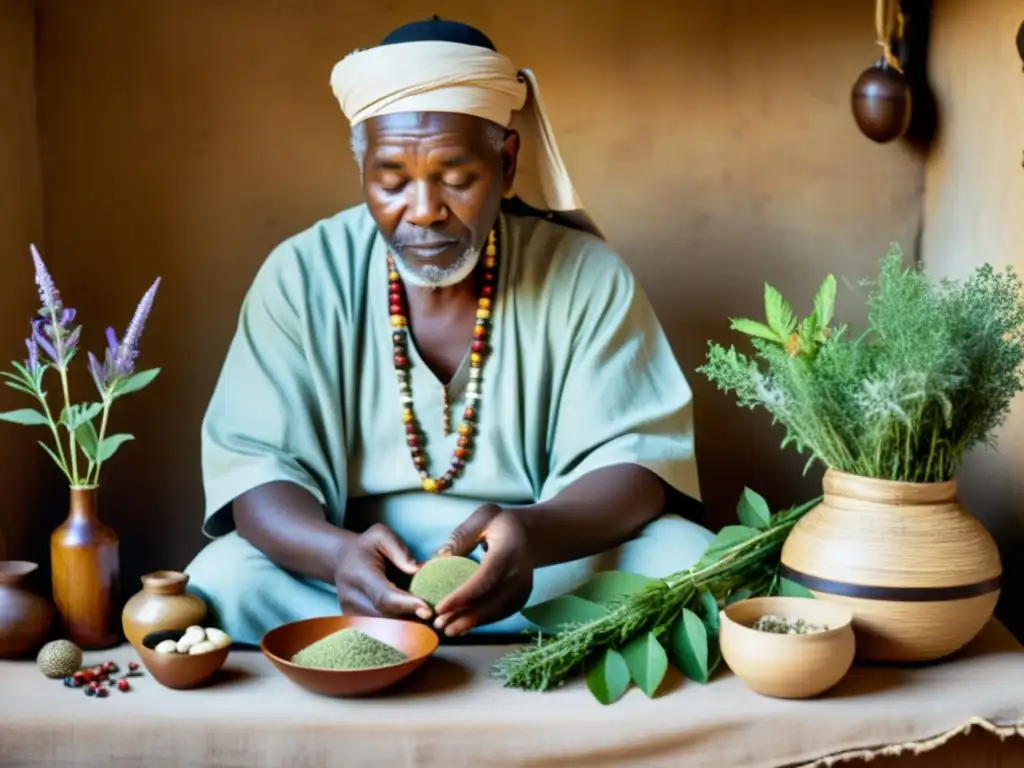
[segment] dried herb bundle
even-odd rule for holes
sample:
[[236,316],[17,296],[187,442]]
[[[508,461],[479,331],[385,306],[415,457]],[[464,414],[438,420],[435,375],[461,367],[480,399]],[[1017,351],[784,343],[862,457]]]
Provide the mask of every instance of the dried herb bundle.
[[819,499],[773,514],[763,497],[745,488],[738,507],[740,525],[726,526],[719,532],[695,567],[658,580],[618,571],[600,572],[574,591],[524,610],[523,614],[542,629],[535,643],[502,657],[491,671],[508,686],[540,692],[560,685],[574,673],[584,669],[588,688],[605,705],[618,700],[634,681],[649,697],[654,695],[672,662],[686,677],[705,684],[721,661],[718,649],[718,611],[722,605],[750,596],[777,594],[811,597],[805,588],[778,576],[778,554],[791,528]]
[[731,328],[749,337],[755,351],[753,358],[711,342],[706,364],[699,369],[723,391],[734,393],[741,407],[764,408],[787,430],[782,446],[792,445],[831,468],[867,477],[907,482],[937,482],[952,479],[968,450],[980,444],[991,444],[994,432],[1006,420],[1013,397],[1024,389],[1024,304],[1021,281],[1010,267],[999,273],[987,264],[962,281],[930,279],[920,267],[905,268],[899,246],[893,245],[882,262],[878,280],[864,283],[872,289],[867,297],[868,321],[866,332],[853,339],[845,326],[831,327],[837,281],[830,275],[820,287],[809,315],[801,321],[776,289],[765,286],[766,324],[745,318],[732,320]]

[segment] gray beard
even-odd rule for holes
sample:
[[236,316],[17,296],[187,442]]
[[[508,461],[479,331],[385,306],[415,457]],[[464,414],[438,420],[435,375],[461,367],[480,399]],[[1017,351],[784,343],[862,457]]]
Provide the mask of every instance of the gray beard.
[[427,265],[417,271],[413,269],[400,257],[394,259],[395,266],[405,284],[436,289],[458,284],[470,276],[475,268],[480,257],[480,249],[469,247],[448,267],[442,268],[432,265]]

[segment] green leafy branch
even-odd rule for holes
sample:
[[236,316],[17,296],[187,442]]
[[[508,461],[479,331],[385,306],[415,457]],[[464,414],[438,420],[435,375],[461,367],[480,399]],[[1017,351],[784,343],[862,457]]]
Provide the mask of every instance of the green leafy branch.
[[620,571],[600,572],[571,592],[522,610],[522,614],[541,629],[535,643],[504,656],[494,666],[491,673],[509,687],[540,691],[560,686],[572,675],[581,671],[593,696],[604,705],[619,700],[634,682],[649,698],[655,695],[672,665],[688,679],[707,684],[720,663],[718,612],[723,605],[755,595],[773,594],[812,597],[807,589],[778,575],[778,554],[792,526],[821,499],[773,514],[764,498],[745,488],[737,508],[739,524],[722,528],[693,567],[658,580]]
[[[53,443],[52,447],[40,439],[38,443],[66,477],[71,487],[96,487],[99,483],[101,465],[113,456],[121,445],[133,439],[133,435],[124,433],[107,435],[109,416],[113,403],[122,396],[141,390],[155,379],[161,369],[145,370],[115,381],[101,392],[101,402],[71,403],[66,382],[66,370],[61,378],[64,403],[58,418],[54,418],[44,386],[44,377],[48,370],[57,367],[41,361],[33,370],[15,360],[11,362],[14,372],[0,371],[8,387],[34,398],[41,408],[23,408],[0,413],[0,421],[27,426],[43,426],[49,430]],[[78,460],[79,451],[85,460],[85,471],[81,471]],[[98,430],[94,423],[97,417],[102,421]]]
[[813,359],[822,345],[826,342],[832,332],[829,326],[834,310],[837,288],[835,277],[830,274],[821,284],[816,294],[811,312],[802,321],[797,318],[790,305],[776,288],[766,283],[764,293],[765,323],[745,318],[730,318],[730,328],[751,337],[763,340],[779,346],[793,359]]

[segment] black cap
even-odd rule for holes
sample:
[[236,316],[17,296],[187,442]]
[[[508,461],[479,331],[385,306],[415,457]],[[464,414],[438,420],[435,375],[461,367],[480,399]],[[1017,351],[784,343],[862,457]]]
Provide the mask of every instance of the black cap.
[[496,48],[492,41],[482,32],[464,23],[441,19],[436,13],[432,18],[421,21],[412,22],[395,29],[382,40],[381,45],[428,41],[438,41],[458,43],[485,48],[496,52]]

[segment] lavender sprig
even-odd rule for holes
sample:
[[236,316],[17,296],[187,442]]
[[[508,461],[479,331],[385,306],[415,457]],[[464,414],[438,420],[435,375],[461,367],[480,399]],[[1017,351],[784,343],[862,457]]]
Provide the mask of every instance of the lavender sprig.
[[35,282],[38,288],[41,304],[50,314],[55,315],[62,309],[61,296],[35,245],[31,243],[30,250],[33,258],[35,270]]
[[[30,426],[48,426],[54,438],[55,450],[43,442],[39,443],[64,473],[72,487],[93,487],[98,484],[100,465],[113,455],[121,444],[135,438],[128,434],[106,435],[111,403],[122,395],[142,389],[158,375],[159,369],[135,372],[141,336],[153,306],[160,279],[156,280],[140,301],[122,340],[118,340],[114,329],[107,329],[107,347],[103,364],[90,352],[88,366],[100,395],[100,402],[75,404],[71,402],[68,381],[68,367],[78,350],[83,326],[76,323],[76,310],[64,306],[62,296],[35,245],[31,245],[35,281],[41,306],[30,322],[31,331],[25,342],[28,355],[24,363],[12,362],[15,373],[0,371],[8,387],[34,397],[40,403],[41,411],[29,408],[0,413],[0,420]],[[64,402],[59,419],[53,418],[43,386],[43,377],[50,367],[56,368],[60,376]],[[88,463],[85,473],[79,473],[77,449],[81,451]],[[69,450],[67,455],[61,441],[59,426],[67,432]],[[102,413],[102,422],[98,433],[92,421]]]
[[[106,329],[107,344],[103,365],[90,351],[89,356],[89,368],[100,395],[102,403],[101,427],[96,437],[96,445],[93,483],[98,483],[100,469],[106,457],[107,438],[106,434],[110,409],[114,400],[130,392],[137,391],[152,381],[159,372],[159,368],[135,373],[135,361],[138,357],[140,340],[147,320],[152,309],[160,280],[159,276],[146,292],[138,304],[123,338],[119,341],[113,328]],[[131,438],[130,434],[111,437],[119,440],[114,447]]]
[[139,354],[139,345],[145,325],[154,303],[156,293],[161,279],[157,278],[139,302],[123,338],[119,341],[113,328],[107,327],[106,332],[107,346],[104,352],[104,359],[102,364],[92,352],[88,353],[89,369],[102,400],[106,402],[126,393],[125,388],[135,375],[135,362]]
[[61,420],[68,432],[71,473],[75,479],[79,478],[76,445],[75,425],[67,422],[72,412],[67,367],[75,352],[81,329],[73,325],[76,313],[74,309],[67,309],[63,306],[62,297],[37,248],[33,243],[30,247],[35,269],[35,282],[38,288],[41,304],[38,316],[33,322],[33,335],[37,343],[54,362],[61,378],[64,405]]

